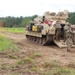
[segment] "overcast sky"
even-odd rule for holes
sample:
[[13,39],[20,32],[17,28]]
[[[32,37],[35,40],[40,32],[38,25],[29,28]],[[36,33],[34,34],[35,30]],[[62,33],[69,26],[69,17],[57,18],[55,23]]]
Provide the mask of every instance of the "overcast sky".
[[70,11],[71,12],[75,11],[75,0],[0,0],[0,17],[11,16],[16,16],[14,17],[21,16],[31,16],[36,14],[39,15],[44,15],[42,14],[46,11],[51,11],[49,12],[53,11],[58,12],[59,10],[62,11],[66,9]]

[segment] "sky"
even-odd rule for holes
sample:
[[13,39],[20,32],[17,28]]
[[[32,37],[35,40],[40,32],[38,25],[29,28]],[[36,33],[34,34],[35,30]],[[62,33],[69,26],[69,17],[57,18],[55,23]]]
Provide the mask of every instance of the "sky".
[[65,10],[67,10],[71,12],[75,12],[75,0],[0,0],[0,17],[13,16],[17,17],[24,16],[24,17],[27,16],[31,16],[36,14],[39,15],[43,15],[44,12],[48,11],[53,12],[57,12]]

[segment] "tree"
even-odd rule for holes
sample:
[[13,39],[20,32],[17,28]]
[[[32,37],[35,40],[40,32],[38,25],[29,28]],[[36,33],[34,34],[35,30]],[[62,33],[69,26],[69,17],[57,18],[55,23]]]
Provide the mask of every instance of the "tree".
[[33,22],[34,19],[35,18],[39,15],[33,15],[31,18]]
[[33,19],[37,17],[37,15],[32,15],[34,16],[22,17],[23,16],[17,17],[13,17],[15,16],[11,17],[11,16],[5,17],[1,17],[0,20],[1,21],[3,22],[5,27],[24,27],[29,24],[31,20],[35,20]]
[[68,16],[67,22],[72,23],[70,24],[75,24],[75,12],[71,12],[70,14],[69,12],[69,18]]
[[24,27],[30,23],[31,19],[32,18],[26,17],[22,20],[21,26]]

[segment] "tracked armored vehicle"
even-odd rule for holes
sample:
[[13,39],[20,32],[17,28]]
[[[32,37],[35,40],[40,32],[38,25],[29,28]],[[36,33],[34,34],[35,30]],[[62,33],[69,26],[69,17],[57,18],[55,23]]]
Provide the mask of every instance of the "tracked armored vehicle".
[[[62,40],[64,40],[64,26],[67,25],[66,19],[68,18],[68,12],[66,11],[62,11],[64,12],[58,12],[57,14],[54,12],[49,13],[51,12],[45,12],[43,16],[39,16],[36,18],[35,18],[33,22],[32,22],[28,25],[27,25],[26,29],[25,33],[26,31],[26,38],[31,41],[37,43],[41,45],[46,45],[52,42],[53,42],[58,46],[61,48],[64,47],[66,47],[66,43]],[[56,30],[56,24],[60,24],[61,26],[61,34],[59,35],[61,35],[59,40],[56,40],[57,35],[56,37],[57,31],[56,33],[57,28]]]

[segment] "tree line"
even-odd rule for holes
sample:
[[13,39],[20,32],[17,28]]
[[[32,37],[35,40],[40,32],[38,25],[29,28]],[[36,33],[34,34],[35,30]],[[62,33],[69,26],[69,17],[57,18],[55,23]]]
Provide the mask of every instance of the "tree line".
[[71,12],[70,11],[69,16],[67,20],[67,22],[68,22],[75,25],[75,12]]
[[[39,15],[32,15],[34,16],[22,17],[24,16],[16,17],[10,17],[12,16],[4,17],[0,17],[0,22],[3,22],[5,28],[6,27],[24,27],[29,24],[29,23],[32,19],[33,22],[34,18],[35,18]],[[75,12],[71,12],[70,11],[69,16],[67,20],[67,22],[72,23],[70,24],[75,24]]]
[[16,17],[12,17],[10,16],[6,17],[2,17],[0,18],[0,22],[3,22],[5,28],[6,27],[24,27],[29,24],[29,22],[34,20],[34,18],[35,18],[39,15],[32,15],[34,16],[22,17],[24,16]]

